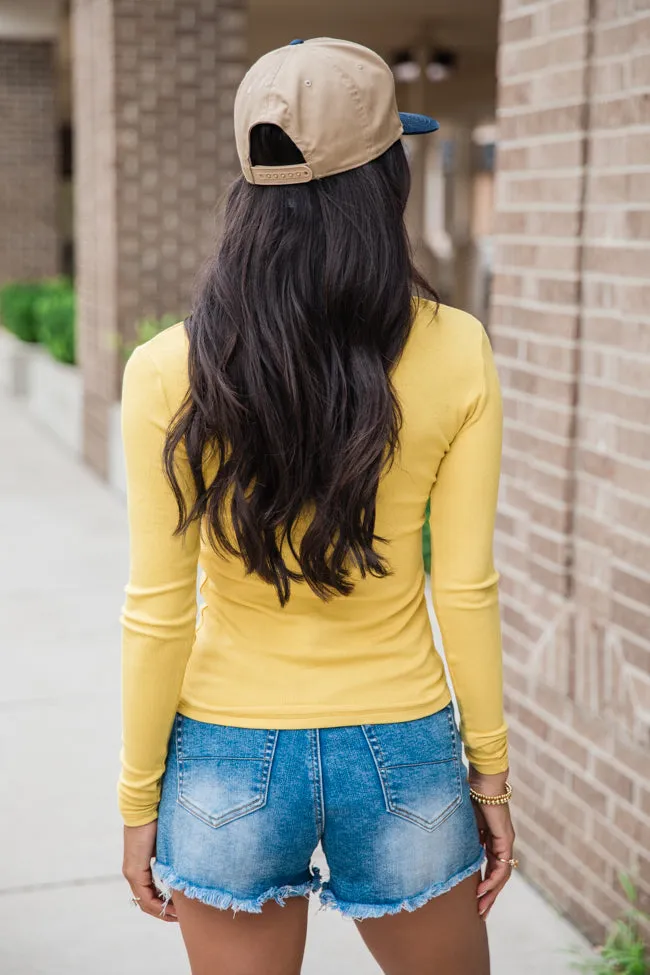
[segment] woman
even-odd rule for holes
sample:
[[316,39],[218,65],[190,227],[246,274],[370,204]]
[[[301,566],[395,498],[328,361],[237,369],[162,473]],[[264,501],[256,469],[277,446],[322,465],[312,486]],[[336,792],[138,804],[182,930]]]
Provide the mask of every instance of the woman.
[[[515,864],[508,804],[506,727],[503,719],[498,601],[492,547],[501,444],[501,401],[491,349],[480,323],[461,312],[441,306],[411,265],[403,219],[410,177],[400,135],[437,129],[432,119],[397,114],[392,72],[374,52],[355,44],[323,38],[288,45],[261,58],[245,76],[236,98],[235,124],[242,174],[229,192],[221,247],[201,286],[192,315],[134,352],[124,375],[123,408],[132,564],[123,617],[123,740],[120,803],[125,825],[124,871],[141,910],[180,923],[194,975],[293,975],[301,970],[309,892],[357,921],[362,936],[386,975],[486,975],[489,965],[484,919]],[[434,648],[425,600],[420,534],[430,498],[433,596],[462,720],[458,731],[441,659]],[[331,873],[326,882],[309,863],[320,841]],[[204,607],[196,627],[196,565],[203,568]],[[469,781],[461,759],[461,735],[470,764]]]

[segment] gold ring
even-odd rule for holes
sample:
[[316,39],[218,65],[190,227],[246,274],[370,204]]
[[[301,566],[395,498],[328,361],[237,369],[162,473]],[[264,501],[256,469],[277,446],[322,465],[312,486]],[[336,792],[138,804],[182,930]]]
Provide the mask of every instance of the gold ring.
[[516,869],[519,867],[519,863],[518,859],[514,858],[505,859],[498,857],[496,859],[500,862],[508,864],[511,868]]
[[142,899],[140,897],[132,896],[131,895],[130,901],[133,906],[136,907],[138,906],[138,902]]

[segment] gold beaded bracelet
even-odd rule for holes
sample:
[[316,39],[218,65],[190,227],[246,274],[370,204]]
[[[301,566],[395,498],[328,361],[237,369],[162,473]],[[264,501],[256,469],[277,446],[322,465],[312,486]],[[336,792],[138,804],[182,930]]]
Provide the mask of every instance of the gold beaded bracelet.
[[512,794],[512,788],[509,782],[506,782],[506,792],[500,795],[494,796],[489,796],[478,792],[470,786],[470,795],[471,799],[479,804],[486,805],[499,805],[506,804],[510,801]]

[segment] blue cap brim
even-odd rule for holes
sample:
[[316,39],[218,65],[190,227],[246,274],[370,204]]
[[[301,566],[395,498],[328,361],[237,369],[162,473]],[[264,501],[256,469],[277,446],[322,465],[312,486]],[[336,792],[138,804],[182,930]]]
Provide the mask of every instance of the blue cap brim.
[[426,115],[413,113],[400,112],[399,114],[402,122],[404,134],[409,135],[421,134],[433,132],[439,130],[439,123],[434,119]]

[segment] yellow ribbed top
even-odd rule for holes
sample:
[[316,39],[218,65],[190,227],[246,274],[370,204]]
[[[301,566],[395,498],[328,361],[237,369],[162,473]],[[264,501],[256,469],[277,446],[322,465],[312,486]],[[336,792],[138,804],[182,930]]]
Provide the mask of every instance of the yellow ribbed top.
[[[497,583],[492,546],[501,454],[502,408],[498,379],[488,339],[479,321],[460,311],[420,300],[409,338],[392,376],[403,414],[399,452],[391,469],[382,476],[377,497],[376,534],[388,540],[376,547],[386,556],[394,573],[384,578],[355,576],[354,593],[322,602],[306,584],[293,584],[289,603],[281,609],[274,589],[255,575],[246,575],[241,561],[215,553],[195,524],[184,538],[173,535],[179,513],[160,459],[167,427],[188,391],[187,338],[182,323],[165,331],[135,351],[125,370],[122,405],[131,546],[130,572],[122,618],[123,732],[120,810],[128,826],[155,820],[168,739],[176,710],[198,720],[242,727],[299,728],[402,721],[422,717],[444,707],[451,700],[442,661],[434,646],[426,604],[421,538],[427,500],[431,498],[432,586],[435,609],[461,715],[461,733],[469,759],[481,772],[494,773],[508,768],[506,728],[503,717],[501,647]],[[197,627],[197,566],[202,567],[204,607]]]

